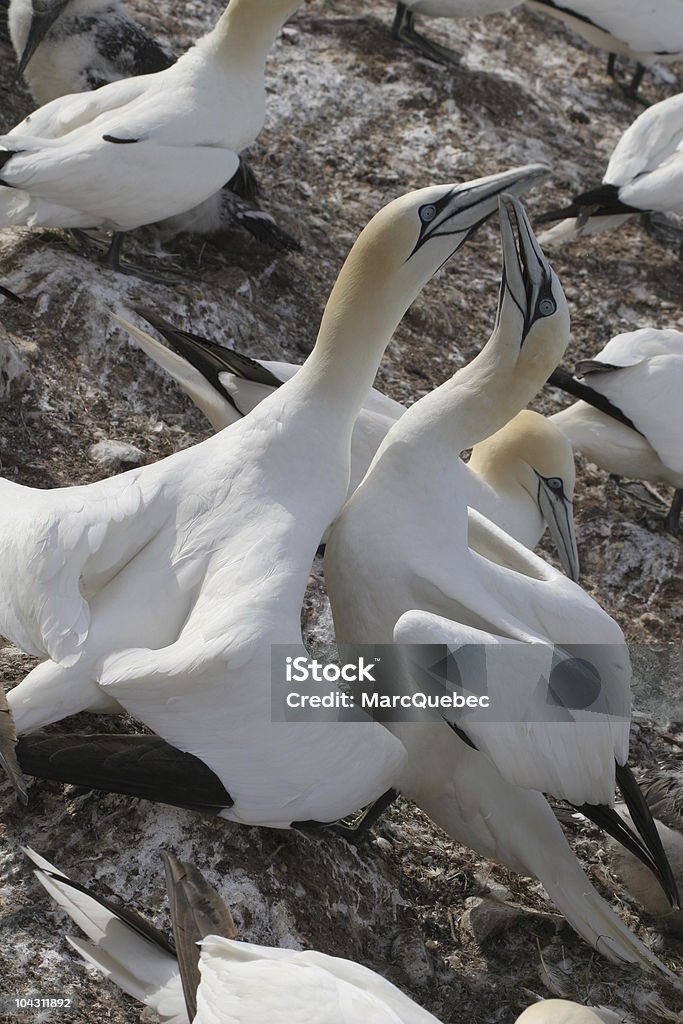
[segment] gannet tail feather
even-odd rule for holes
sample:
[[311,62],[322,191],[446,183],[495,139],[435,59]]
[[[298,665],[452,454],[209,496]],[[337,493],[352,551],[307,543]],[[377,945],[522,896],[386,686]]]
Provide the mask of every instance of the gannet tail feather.
[[43,734],[35,733],[21,738],[16,748],[18,764],[25,774],[93,789],[119,793],[193,810],[209,815],[217,815],[234,802],[216,775],[199,759],[172,746],[158,736],[146,735],[117,735]]
[[200,980],[199,961],[200,956],[199,941],[212,934],[232,939],[237,938],[237,929],[229,910],[216,892],[192,864],[181,862],[166,850],[162,854],[165,868],[167,888],[177,956],[189,1019],[194,1020],[197,1010],[196,995]]

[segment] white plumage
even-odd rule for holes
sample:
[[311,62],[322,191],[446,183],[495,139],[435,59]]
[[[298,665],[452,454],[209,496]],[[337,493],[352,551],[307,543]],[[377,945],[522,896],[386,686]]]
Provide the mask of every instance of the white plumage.
[[516,1024],[624,1024],[626,1018],[620,1014],[607,1009],[583,1006],[569,1001],[558,999],[551,999],[539,1002],[526,1009],[517,1019]]
[[[616,336],[593,358],[578,365],[579,383],[564,376],[557,382],[580,397],[585,394],[585,400],[581,400],[551,417],[552,422],[564,432],[573,446],[606,472],[635,479],[667,484],[676,490],[666,527],[677,533],[683,497],[683,417],[680,400],[683,383],[683,332],[671,329],[645,328]],[[631,422],[632,427],[615,417],[619,412]],[[601,398],[608,400],[609,406],[599,408]]]
[[[683,59],[683,0],[528,0],[530,6],[562,20],[591,44],[610,53],[627,57],[644,66],[657,62],[677,61]],[[639,68],[631,85],[631,91],[636,93],[644,68]]]
[[359,236],[331,294],[313,353],[298,373],[238,423],[200,445],[114,479],[80,488],[35,492],[7,483],[0,531],[8,556],[0,590],[0,631],[33,652],[61,660],[41,663],[8,697],[20,734],[83,709],[120,704],[179,750],[194,754],[219,777],[234,802],[223,814],[233,820],[286,827],[296,821],[334,821],[387,791],[405,755],[399,741],[373,723],[278,722],[271,684],[271,645],[288,644],[302,656],[300,611],[315,547],[347,496],[350,434],[383,352],[405,310],[429,278],[495,208],[502,189],[522,190],[546,172],[533,166],[457,186],[432,187],[400,198],[379,213]]
[[[503,216],[504,280],[495,332],[478,357],[451,380],[412,406],[386,436],[365,479],[343,509],[331,532],[326,553],[326,577],[339,644],[442,644],[479,653],[464,677],[464,686],[477,694],[486,678],[479,660],[490,647],[492,659],[488,678],[493,714],[477,722],[475,712],[452,723],[462,731],[458,736],[445,722],[394,722],[387,725],[407,749],[408,760],[397,785],[451,835],[517,870],[536,875],[573,926],[593,945],[612,956],[645,963],[653,956],[635,940],[588,885],[541,793],[550,792],[578,803],[614,805],[615,761],[623,765],[627,757],[630,707],[630,664],[620,628],[581,589],[473,512],[483,536],[475,551],[468,547],[468,524],[456,450],[477,442],[503,424],[533,397],[563,352],[569,338],[569,317],[561,287],[538,247],[520,205],[515,206],[522,253],[518,255],[508,214]],[[599,712],[548,685],[554,643],[596,663],[602,679]],[[463,742],[462,733],[485,748],[487,756]]]
[[[524,410],[493,437],[475,448],[468,466],[463,468],[463,478],[467,491],[467,502],[528,548],[536,547],[547,526],[556,544],[564,570],[573,580],[579,576],[579,560],[574,530],[572,501],[575,482],[575,470],[572,451],[562,432],[537,413]],[[175,353],[135,325],[117,318],[150,357],[167,371],[200,408],[216,431],[236,422],[300,369],[298,364],[255,360],[176,328],[161,318],[143,311],[144,315],[176,349]],[[405,411],[405,407],[372,388],[354,425],[351,442],[351,471],[348,494],[352,494],[362,480],[384,436]]]
[[[0,189],[0,224],[82,228],[99,226],[122,232],[184,213],[218,192],[239,168],[239,152],[254,140],[261,128],[265,112],[264,66],[268,51],[283,22],[300,4],[294,0],[232,0],[214,29],[166,71],[111,83],[92,93],[61,97],[41,108],[0,139],[0,181],[8,187]],[[118,266],[118,250],[112,249],[114,265]]]
[[[381,976],[358,963],[311,950],[298,950],[260,946],[217,934],[199,934],[195,935],[200,945],[194,1024],[439,1024],[438,1020]],[[167,880],[176,940],[184,945],[177,960],[164,936],[140,918],[145,934],[88,890],[71,884],[69,878],[32,850],[24,850],[36,866],[35,874],[39,882],[91,941],[68,938],[71,945],[88,961],[131,996],[157,1013],[165,1024],[187,1024],[190,1019],[182,989],[193,981],[182,973],[193,936],[178,931],[176,923],[186,924],[174,905],[180,900],[187,902],[197,893],[197,913],[202,924],[208,924],[210,901],[219,897],[194,873],[189,894],[182,890],[184,866],[167,857]],[[193,926],[193,905],[185,912]]]
[[639,116],[621,137],[611,157],[601,185],[577,196],[568,207],[551,211],[539,218],[539,223],[559,220],[558,224],[538,237],[543,244],[558,244],[618,226],[636,214],[652,212],[669,213],[683,213],[683,92],[650,107]]

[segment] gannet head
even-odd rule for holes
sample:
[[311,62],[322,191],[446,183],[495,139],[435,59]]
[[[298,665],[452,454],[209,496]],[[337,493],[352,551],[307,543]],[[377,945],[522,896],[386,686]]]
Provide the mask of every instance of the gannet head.
[[330,308],[338,310],[343,303],[354,307],[356,318],[363,319],[382,317],[387,322],[398,323],[405,311],[436,272],[498,208],[499,197],[504,192],[522,193],[548,172],[541,165],[530,165],[499,174],[459,184],[432,186],[406,194],[394,200],[377,213],[360,233],[336,282]]
[[521,486],[536,504],[557,548],[564,571],[575,582],[579,577],[579,558],[573,519],[573,498],[576,476],[573,451],[570,443],[559,429],[543,416],[530,410],[523,410],[501,429],[473,449],[470,466],[483,476],[495,489],[504,493],[507,488]]
[[490,343],[496,338],[509,350],[508,360],[514,360],[515,382],[522,387],[525,379],[535,382],[529,400],[539,387],[538,382],[546,379],[559,362],[568,344],[570,324],[568,307],[560,281],[547,260],[534,234],[522,204],[510,194],[500,199],[501,236],[503,255],[503,268],[495,330]]
[[17,75],[22,75],[36,51],[62,12],[71,4],[72,0],[31,0],[23,6],[30,8],[29,21],[26,16],[29,12],[21,10],[20,15],[20,20],[16,20],[19,16],[19,12],[13,17],[10,13],[10,23],[13,41],[17,49],[23,44],[23,48],[18,57],[18,64]]

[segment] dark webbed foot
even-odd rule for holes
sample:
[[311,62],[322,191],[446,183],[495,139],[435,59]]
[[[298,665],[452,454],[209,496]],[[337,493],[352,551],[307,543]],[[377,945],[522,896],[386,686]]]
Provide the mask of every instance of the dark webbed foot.
[[459,54],[429,39],[416,31],[414,26],[415,22],[415,15],[402,3],[398,3],[392,29],[394,38],[416,49],[424,56],[436,63],[453,66],[459,64],[461,58]]

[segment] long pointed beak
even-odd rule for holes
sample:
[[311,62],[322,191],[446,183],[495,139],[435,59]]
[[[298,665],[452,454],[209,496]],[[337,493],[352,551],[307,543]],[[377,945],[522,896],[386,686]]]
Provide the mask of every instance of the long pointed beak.
[[523,206],[513,195],[506,193],[500,197],[501,236],[503,253],[503,277],[499,302],[499,316],[507,292],[519,309],[524,319],[524,338],[536,320],[553,314],[558,306],[552,294],[553,272],[536,238]]
[[549,168],[536,164],[521,167],[478,179],[456,186],[433,207],[433,218],[423,225],[420,236],[411,256],[432,238],[443,236],[453,236],[455,245],[454,252],[484,223],[498,210],[500,196],[504,193],[511,195],[522,195],[538,181],[547,176]]
[[27,39],[18,63],[17,76],[22,75],[39,46],[61,13],[68,4],[70,0],[33,0],[32,7],[32,18]]
[[573,518],[573,504],[567,497],[562,488],[554,489],[546,479],[537,474],[539,482],[538,495],[539,508],[558,552],[563,570],[571,580],[577,583],[580,575],[580,562]]

